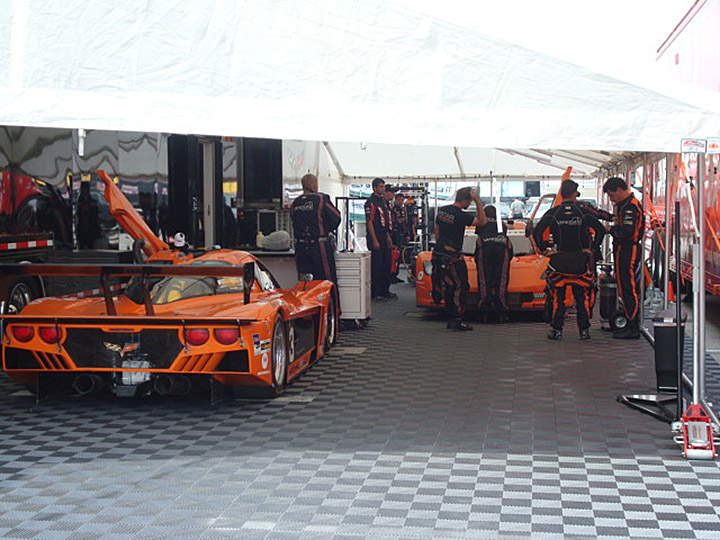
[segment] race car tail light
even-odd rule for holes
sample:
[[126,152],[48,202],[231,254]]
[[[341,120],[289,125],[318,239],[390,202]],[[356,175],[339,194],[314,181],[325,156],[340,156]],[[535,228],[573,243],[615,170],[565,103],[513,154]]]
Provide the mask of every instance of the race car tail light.
[[213,331],[214,337],[217,342],[223,345],[231,345],[237,342],[239,337],[239,332],[237,328],[220,328]]
[[209,337],[209,333],[208,329],[186,329],[185,332],[185,339],[188,344],[195,346],[199,346],[204,344],[208,341]]
[[33,327],[29,326],[13,326],[12,331],[14,338],[23,343],[28,342],[34,337],[35,332]]
[[39,327],[39,334],[42,340],[48,344],[52,344],[59,343],[61,338],[61,331],[56,327]]

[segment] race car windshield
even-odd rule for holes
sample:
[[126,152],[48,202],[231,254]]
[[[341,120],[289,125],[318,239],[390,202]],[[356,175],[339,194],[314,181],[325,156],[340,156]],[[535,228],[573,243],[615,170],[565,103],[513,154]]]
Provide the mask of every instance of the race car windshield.
[[[160,305],[191,298],[243,292],[243,278],[235,276],[223,277],[179,276],[170,276],[163,278],[153,278],[148,280],[148,287],[151,300],[154,305]],[[127,283],[126,296],[135,303],[143,304],[143,290],[140,278],[134,277]],[[216,260],[203,260],[189,263],[194,266],[230,266],[229,262]]]

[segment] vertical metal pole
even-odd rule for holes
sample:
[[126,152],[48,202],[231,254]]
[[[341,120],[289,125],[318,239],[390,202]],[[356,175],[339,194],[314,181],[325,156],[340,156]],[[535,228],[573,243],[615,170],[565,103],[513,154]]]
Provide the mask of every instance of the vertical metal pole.
[[345,204],[345,217],[344,215],[345,223],[345,234],[343,243],[344,250],[348,252],[354,252],[354,245],[352,249],[349,242],[350,222],[351,201],[349,197],[344,200]]
[[694,330],[693,391],[693,404],[699,404],[704,397],[704,387],[705,379],[704,375],[705,363],[705,258],[704,254],[705,238],[705,206],[704,199],[705,169],[705,154],[700,152],[697,156],[697,208],[698,238],[694,248],[693,258],[694,268],[696,269],[693,283],[694,293],[694,307],[693,312],[694,322],[693,326]]
[[[677,374],[677,394],[676,421],[681,421],[683,410],[683,336],[684,328],[682,325],[682,315],[680,294],[681,280],[681,276],[679,264],[680,242],[680,201],[675,201],[674,224],[674,239],[676,262],[676,274],[675,278],[676,296],[676,348]],[[666,251],[669,251],[669,245],[666,243]],[[666,215],[666,223],[668,220],[668,215]],[[669,275],[669,267],[667,267],[667,272]]]
[[[644,328],[645,322],[645,292],[646,278],[645,274],[646,246],[645,238],[646,230],[641,231],[640,244],[640,251],[641,255],[640,262],[640,299],[639,312],[640,326]],[[649,170],[647,156],[643,164],[643,168],[641,201],[643,214],[645,214],[646,202],[646,185],[649,180]]]
[[[669,277],[670,271],[670,262],[671,216],[670,212],[671,204],[671,180],[674,180],[674,168],[671,164],[671,154],[666,154],[665,189],[665,237],[664,241],[665,249],[663,261],[663,289],[664,293],[663,306],[664,310],[668,309],[669,303],[669,289],[670,281]],[[677,219],[677,211],[674,218]],[[678,290],[675,294],[679,294]]]

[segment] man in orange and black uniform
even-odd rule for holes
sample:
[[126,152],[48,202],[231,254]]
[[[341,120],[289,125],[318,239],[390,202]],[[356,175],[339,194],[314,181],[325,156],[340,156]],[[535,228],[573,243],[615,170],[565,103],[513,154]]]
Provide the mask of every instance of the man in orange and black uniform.
[[498,323],[506,323],[508,314],[507,291],[511,259],[513,255],[512,245],[507,236],[507,225],[501,223],[501,230],[498,231],[497,210],[492,204],[484,208],[486,219],[486,225],[476,227],[477,241],[474,258],[476,263],[479,298],[478,306],[485,319],[492,314],[496,315]]
[[296,265],[298,274],[312,274],[315,279],[322,279],[329,280],[337,285],[338,281],[336,272],[334,247],[330,234],[336,230],[340,223],[341,217],[340,213],[330,200],[329,195],[318,192],[318,178],[312,174],[307,174],[301,178],[303,193],[293,201],[291,210],[295,240],[295,251]]
[[578,184],[571,180],[564,180],[561,185],[560,194],[562,202],[545,213],[533,231],[533,236],[538,247],[542,252],[549,249],[549,242],[545,240],[544,233],[549,229],[555,249],[550,258],[546,277],[551,298],[552,313],[551,318],[551,328],[547,337],[552,340],[561,340],[564,320],[566,291],[568,286],[572,288],[577,310],[577,318],[581,341],[590,339],[590,319],[594,296],[595,262],[600,259],[600,246],[606,230],[596,217],[584,210],[576,202]]
[[623,307],[628,323],[625,328],[613,334],[613,338],[622,339],[638,339],[640,335],[640,315],[639,280],[642,255],[640,244],[643,237],[645,224],[642,205],[628,187],[624,179],[617,177],[611,177],[604,183],[603,190],[614,205],[615,223],[609,231],[613,238],[614,268],[619,294],[622,300]]
[[390,236],[391,218],[391,213],[384,194],[385,188],[385,181],[380,178],[375,178],[372,183],[373,193],[366,201],[364,206],[367,231],[367,245],[371,252],[371,294],[373,299],[380,300],[398,298],[395,294],[390,292],[391,251],[393,246]]
[[[468,274],[462,250],[465,228],[471,226],[485,225],[486,218],[481,200],[476,191],[470,187],[458,189],[454,204],[439,208],[435,224],[435,234],[436,242],[432,255],[432,299],[437,305],[444,299],[446,312],[448,316],[447,328],[462,331],[473,330],[462,318],[465,312],[467,294],[469,289]],[[464,212],[474,200],[476,207],[476,215]]]

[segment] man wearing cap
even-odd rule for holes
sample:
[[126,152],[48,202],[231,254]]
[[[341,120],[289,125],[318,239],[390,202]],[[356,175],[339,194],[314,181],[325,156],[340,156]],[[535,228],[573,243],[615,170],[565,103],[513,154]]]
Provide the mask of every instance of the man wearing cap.
[[[578,195],[578,184],[571,180],[563,180],[560,190],[562,202],[545,213],[533,231],[533,236],[539,249],[551,255],[547,270],[547,281],[552,310],[551,315],[551,327],[547,337],[552,340],[561,340],[564,320],[566,291],[569,286],[572,290],[577,308],[577,320],[581,341],[590,339],[590,320],[594,297],[595,263],[601,258],[600,246],[606,230],[596,217],[582,209],[576,202]],[[546,230],[551,233],[554,249],[550,250],[550,243],[544,238]]]
[[626,327],[613,334],[613,338],[620,339],[638,339],[640,335],[640,303],[638,290],[642,253],[640,246],[645,227],[643,207],[629,188],[625,180],[619,177],[611,177],[604,183],[603,190],[614,205],[614,225],[608,230],[613,238],[614,270],[623,307],[628,323]]
[[[481,226],[486,224],[486,218],[481,200],[476,190],[470,187],[465,187],[458,190],[453,204],[438,209],[434,230],[436,242],[432,255],[432,300],[438,305],[443,299],[448,320],[446,328],[461,331],[473,330],[463,319],[469,287],[467,268],[462,251],[465,228],[471,226]],[[475,216],[465,212],[473,201],[476,205]]]
[[337,285],[337,279],[334,248],[330,234],[336,230],[340,223],[341,217],[340,213],[330,200],[329,195],[318,192],[318,178],[313,174],[305,174],[301,180],[303,193],[293,201],[291,212],[295,239],[295,254],[296,266],[298,274],[312,274],[314,279],[330,280]]

